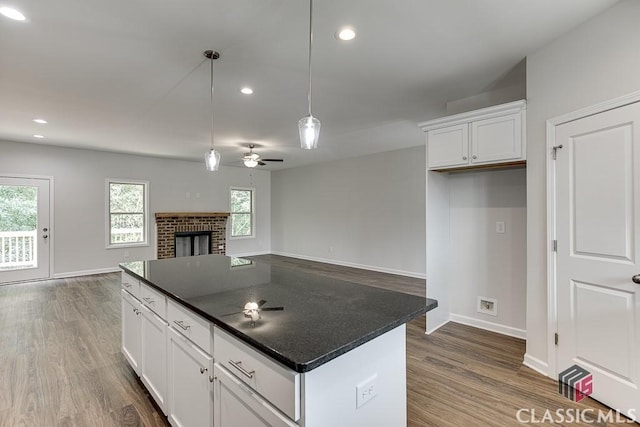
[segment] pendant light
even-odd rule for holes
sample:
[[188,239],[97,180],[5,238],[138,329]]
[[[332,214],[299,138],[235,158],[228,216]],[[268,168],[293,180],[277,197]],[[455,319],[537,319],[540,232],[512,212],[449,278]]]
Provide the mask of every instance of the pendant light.
[[207,171],[216,171],[219,169],[220,161],[220,153],[214,149],[214,60],[218,59],[220,55],[217,51],[207,50],[203,53],[206,58],[210,59],[211,66],[210,79],[210,85],[211,91],[210,95],[211,113],[211,147],[209,151],[205,153],[205,162]]
[[313,0],[310,0],[309,18],[309,49],[308,72],[308,115],[299,120],[298,124],[301,146],[304,149],[315,149],[317,146],[321,124],[319,120],[312,116],[311,109],[312,98],[311,69],[312,47],[312,24]]

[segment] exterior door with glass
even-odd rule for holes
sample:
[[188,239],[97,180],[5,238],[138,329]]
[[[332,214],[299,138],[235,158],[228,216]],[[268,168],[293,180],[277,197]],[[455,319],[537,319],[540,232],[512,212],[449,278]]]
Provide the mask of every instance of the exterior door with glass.
[[44,279],[50,277],[50,249],[51,241],[50,218],[50,180],[45,178],[28,178],[4,176],[0,176],[0,284],[15,282]]

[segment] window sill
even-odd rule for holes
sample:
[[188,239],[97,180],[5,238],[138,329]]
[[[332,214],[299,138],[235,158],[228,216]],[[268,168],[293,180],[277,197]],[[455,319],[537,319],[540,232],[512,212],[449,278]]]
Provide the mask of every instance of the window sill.
[[254,235],[250,235],[248,236],[231,236],[230,235],[229,240],[241,240],[250,239],[254,239],[257,237]]
[[108,249],[132,248],[135,247],[148,247],[150,246],[148,242],[142,242],[140,243],[132,243],[116,244],[106,245],[105,248]]

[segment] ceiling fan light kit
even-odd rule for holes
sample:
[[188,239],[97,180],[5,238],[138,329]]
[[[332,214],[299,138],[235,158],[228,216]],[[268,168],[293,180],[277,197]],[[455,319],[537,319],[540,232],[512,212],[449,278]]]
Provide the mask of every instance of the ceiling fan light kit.
[[219,152],[214,149],[214,77],[214,60],[218,59],[220,55],[217,51],[207,50],[202,54],[210,60],[211,66],[210,81],[211,97],[210,95],[211,113],[211,147],[209,151],[205,153],[205,163],[207,171],[218,171],[221,157]]

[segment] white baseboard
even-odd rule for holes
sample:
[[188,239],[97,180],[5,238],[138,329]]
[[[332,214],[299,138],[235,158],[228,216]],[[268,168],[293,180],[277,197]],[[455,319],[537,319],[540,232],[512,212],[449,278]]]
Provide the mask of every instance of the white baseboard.
[[548,369],[548,363],[541,360],[526,353],[524,356],[523,364],[528,367],[532,369],[545,376],[549,376]]
[[342,266],[356,268],[373,271],[398,275],[422,279],[426,279],[426,274],[386,268],[362,264],[348,262],[331,259],[329,259],[314,257],[277,251],[272,251],[271,254],[307,260]]
[[502,334],[522,339],[526,339],[526,332],[525,330],[486,321],[452,313],[450,315],[450,320],[454,322]]
[[433,319],[429,317],[429,313],[427,313],[427,326],[425,334],[429,335],[436,331],[440,328],[445,325],[450,321],[446,319]]
[[52,276],[52,279],[68,278],[73,277],[78,277],[83,276],[100,274],[118,272],[123,271],[117,267],[111,267],[109,268],[96,269],[77,271],[71,272],[57,273]]

